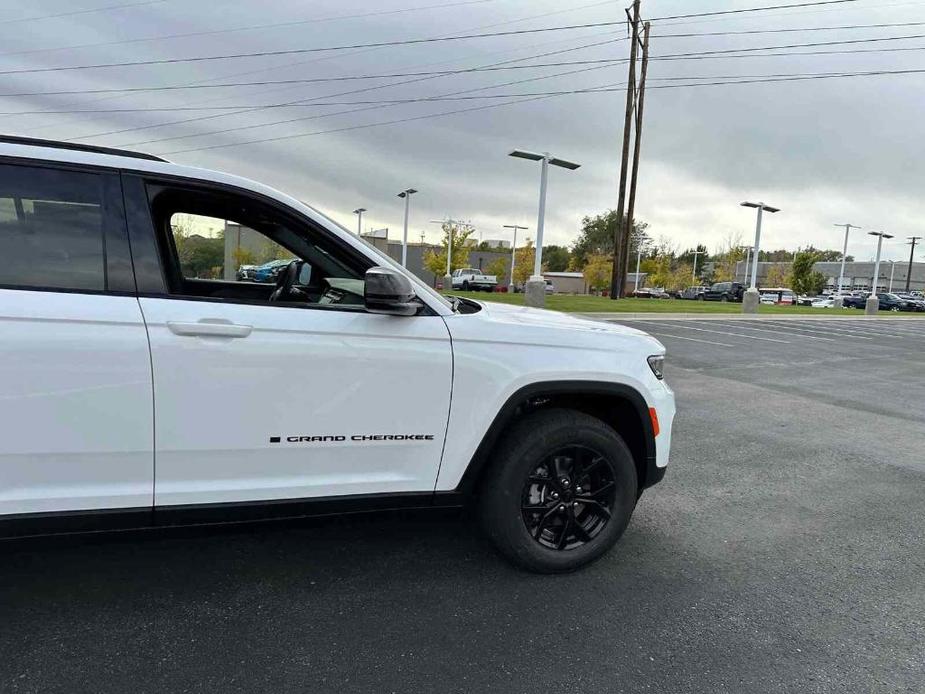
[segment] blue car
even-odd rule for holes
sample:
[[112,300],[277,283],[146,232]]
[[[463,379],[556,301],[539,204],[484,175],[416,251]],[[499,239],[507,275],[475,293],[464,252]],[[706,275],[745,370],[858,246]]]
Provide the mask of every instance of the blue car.
[[282,270],[292,262],[292,259],[274,260],[254,268],[253,273],[253,281],[267,283],[272,283],[276,281],[277,277]]

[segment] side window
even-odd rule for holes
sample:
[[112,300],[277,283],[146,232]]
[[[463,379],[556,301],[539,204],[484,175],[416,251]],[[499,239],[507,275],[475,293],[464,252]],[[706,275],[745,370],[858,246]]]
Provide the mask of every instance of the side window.
[[237,195],[177,188],[148,183],[148,197],[169,289],[172,295],[253,302],[276,302],[284,304],[350,307],[364,305],[364,275],[372,262],[328,236],[327,232],[264,202]]
[[0,286],[20,288],[46,288],[100,291],[106,289],[104,182],[102,176],[97,174],[12,165],[0,165]]

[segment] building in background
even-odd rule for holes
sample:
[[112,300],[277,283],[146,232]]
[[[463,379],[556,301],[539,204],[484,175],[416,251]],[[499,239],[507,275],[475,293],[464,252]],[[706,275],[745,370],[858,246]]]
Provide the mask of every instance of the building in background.
[[544,272],[543,277],[552,282],[555,292],[561,294],[589,294],[588,286],[583,273],[579,272]]
[[[845,263],[844,278],[844,291],[857,290],[870,291],[874,283],[873,275],[876,263],[869,261],[853,261]],[[891,273],[893,281],[893,291],[904,291],[909,267],[908,262],[899,260],[893,265],[887,261],[881,261],[877,288],[877,292],[889,290]],[[814,264],[813,269],[823,274],[826,278],[826,289],[833,291],[837,288],[841,265],[840,261],[821,261]],[[778,266],[786,273],[790,272],[793,263],[758,262],[757,286],[767,285],[767,277],[773,267]],[[925,263],[915,261],[912,265],[910,291],[925,291]],[[745,261],[739,261],[736,265],[736,281],[745,281]]]

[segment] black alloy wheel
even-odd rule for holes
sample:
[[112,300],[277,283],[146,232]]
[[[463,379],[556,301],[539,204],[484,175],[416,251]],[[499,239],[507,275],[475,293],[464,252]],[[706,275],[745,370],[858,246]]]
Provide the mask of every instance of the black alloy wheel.
[[542,546],[552,550],[567,551],[585,545],[601,533],[611,518],[617,490],[613,468],[605,456],[587,447],[574,445],[556,451],[541,462],[528,476],[522,492],[522,513],[523,521],[532,538]]

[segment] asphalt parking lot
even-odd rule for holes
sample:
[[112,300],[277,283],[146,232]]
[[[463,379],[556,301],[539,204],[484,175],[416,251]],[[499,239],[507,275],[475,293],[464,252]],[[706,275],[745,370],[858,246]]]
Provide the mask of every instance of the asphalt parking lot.
[[510,568],[458,518],[378,517],[170,536],[148,535],[0,547],[0,691],[5,692],[563,692],[925,692],[925,320],[823,320],[626,320],[657,335],[669,349],[667,377],[679,396],[673,459],[665,482],[643,495],[629,530],[615,552],[581,573],[556,577],[531,576]]

